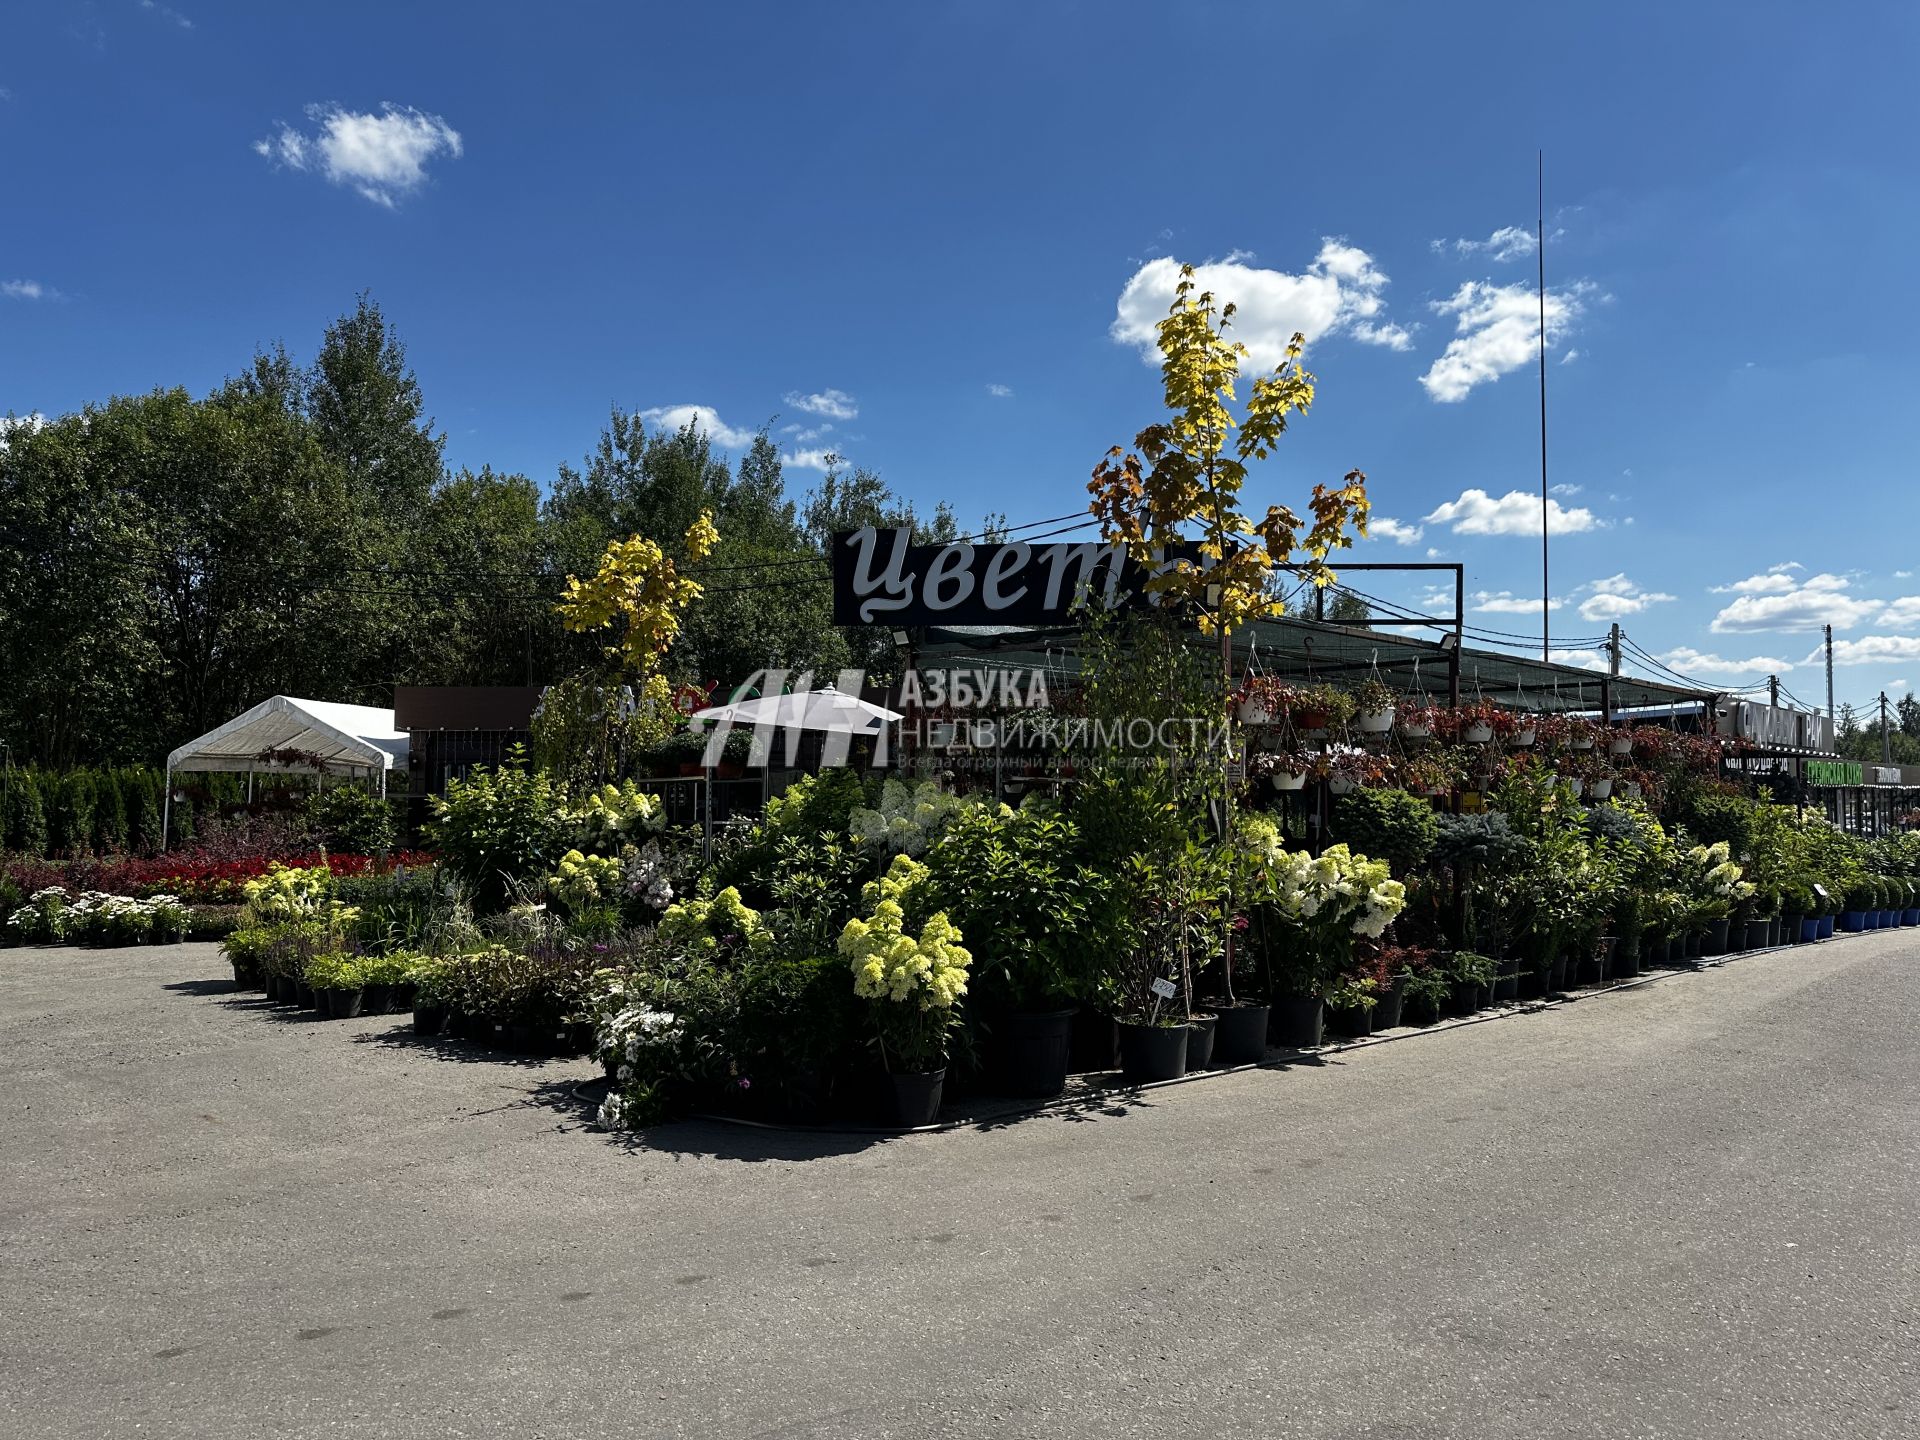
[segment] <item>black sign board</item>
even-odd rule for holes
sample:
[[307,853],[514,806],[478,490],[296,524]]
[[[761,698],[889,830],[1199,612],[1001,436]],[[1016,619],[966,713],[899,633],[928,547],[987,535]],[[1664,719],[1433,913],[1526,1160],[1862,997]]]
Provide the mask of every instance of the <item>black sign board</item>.
[[868,528],[835,534],[831,554],[834,622],[843,625],[887,624],[898,628],[951,625],[1040,625],[1066,622],[1078,604],[1091,603],[1107,609],[1125,605],[1140,595],[1148,577],[1184,559],[1195,562],[1198,551],[1186,545],[1150,567],[1128,558],[1124,546],[1091,541],[914,544],[908,528]]

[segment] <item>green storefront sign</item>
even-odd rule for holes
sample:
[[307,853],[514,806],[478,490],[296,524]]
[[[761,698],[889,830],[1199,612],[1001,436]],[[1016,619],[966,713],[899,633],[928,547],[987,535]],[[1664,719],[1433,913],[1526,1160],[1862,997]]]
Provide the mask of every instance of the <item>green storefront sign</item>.
[[1849,786],[1858,786],[1864,783],[1864,773],[1862,764],[1858,762],[1808,761],[1806,767],[1806,780],[1811,785],[1836,787]]

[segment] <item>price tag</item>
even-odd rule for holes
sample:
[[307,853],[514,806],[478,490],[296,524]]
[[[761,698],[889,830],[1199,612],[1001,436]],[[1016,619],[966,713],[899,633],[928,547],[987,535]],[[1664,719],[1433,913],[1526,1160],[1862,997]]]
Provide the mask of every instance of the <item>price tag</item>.
[[1154,980],[1150,986],[1153,993],[1163,999],[1172,999],[1178,992],[1178,987],[1169,980],[1163,978]]
[[1824,901],[1830,898],[1829,893],[1822,885],[1815,883],[1812,887],[1817,896]]

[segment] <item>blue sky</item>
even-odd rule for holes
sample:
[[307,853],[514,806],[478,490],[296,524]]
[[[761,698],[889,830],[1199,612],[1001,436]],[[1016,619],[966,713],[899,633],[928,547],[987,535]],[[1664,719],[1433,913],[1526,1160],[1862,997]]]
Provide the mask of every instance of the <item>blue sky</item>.
[[183,0],[27,6],[0,52],[0,131],[9,159],[8,222],[0,231],[0,411],[52,413],[169,383],[205,391],[275,338],[308,355],[327,321],[368,288],[399,327],[455,462],[520,470],[544,481],[588,448],[609,407],[709,406],[720,433],[782,426],[797,489],[831,448],[918,500],[1031,520],[1079,508],[1097,456],[1155,417],[1157,377],[1130,342],[1163,306],[1172,261],[1212,262],[1215,287],[1241,299],[1256,350],[1304,327],[1321,399],[1258,479],[1255,499],[1301,503],[1311,482],[1365,469],[1379,515],[1402,523],[1357,558],[1464,561],[1476,626],[1538,634],[1537,514],[1499,500],[1539,486],[1529,242],[1499,232],[1533,225],[1535,147],[1547,154],[1551,470],[1566,512],[1553,548],[1557,633],[1595,636],[1617,617],[1640,647],[1707,681],[1752,685],[1773,669],[1809,704],[1823,700],[1817,625],[1836,623],[1843,701],[1920,677],[1920,573],[1912,471],[1920,434],[1915,392],[1918,12],[1908,5],[1323,6],[1104,3],[277,7]]

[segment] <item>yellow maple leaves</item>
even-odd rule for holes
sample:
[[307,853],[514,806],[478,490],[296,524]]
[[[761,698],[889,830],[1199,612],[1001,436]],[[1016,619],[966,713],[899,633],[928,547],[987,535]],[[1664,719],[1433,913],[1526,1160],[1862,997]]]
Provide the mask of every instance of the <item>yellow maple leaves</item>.
[[[638,535],[609,543],[596,573],[584,581],[569,575],[558,610],[567,631],[584,634],[625,622],[617,642],[607,653],[620,658],[624,667],[638,675],[649,676],[678,635],[684,610],[704,593],[700,584],[679,574],[675,561],[658,542]],[[687,563],[696,564],[711,552],[720,538],[710,512],[703,512],[686,532],[683,545]]]
[[1189,540],[1185,526],[1198,527],[1199,563],[1182,557],[1148,582],[1149,592],[1193,606],[1203,631],[1232,630],[1249,620],[1281,611],[1268,586],[1273,566],[1294,564],[1303,577],[1321,586],[1334,581],[1326,556],[1351,544],[1348,528],[1364,536],[1370,507],[1363,472],[1350,471],[1339,487],[1314,486],[1311,527],[1288,506],[1271,506],[1257,522],[1240,509],[1249,462],[1269,457],[1293,414],[1308,411],[1315,396],[1315,377],[1300,364],[1305,337],[1294,334],[1281,365],[1254,380],[1243,418],[1235,417],[1236,383],[1246,347],[1225,337],[1236,307],[1216,308],[1211,293],[1195,293],[1194,268],[1184,266],[1173,305],[1157,327],[1165,402],[1171,418],[1139,431],[1131,453],[1114,446],[1092,471],[1090,512],[1101,522],[1104,539],[1125,544],[1136,562],[1153,563],[1156,550]]

